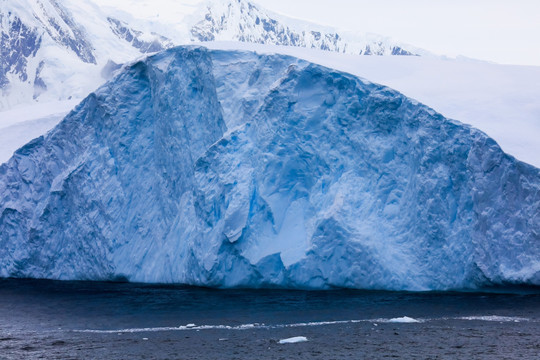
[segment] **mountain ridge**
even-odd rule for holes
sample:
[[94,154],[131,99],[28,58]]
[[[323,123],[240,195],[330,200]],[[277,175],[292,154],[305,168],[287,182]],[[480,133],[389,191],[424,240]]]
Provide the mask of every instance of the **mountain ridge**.
[[[336,30],[332,31],[321,26],[297,20],[297,25],[302,24],[304,29],[295,25],[293,20],[283,16],[277,16],[246,0],[234,0],[225,4],[217,1],[211,1],[207,3],[204,18],[193,25],[190,31],[195,40],[202,41],[214,41],[235,40],[246,42],[314,48],[330,51],[361,55],[417,55],[413,50],[409,51],[388,38],[373,34],[353,37],[349,35],[347,40]],[[314,29],[309,31],[309,25]]]

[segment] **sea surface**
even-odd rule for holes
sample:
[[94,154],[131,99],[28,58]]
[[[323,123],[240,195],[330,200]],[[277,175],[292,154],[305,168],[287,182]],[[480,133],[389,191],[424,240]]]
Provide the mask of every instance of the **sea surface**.
[[[0,359],[379,359],[390,358],[413,359],[540,359],[540,288],[502,288],[479,292],[427,292],[421,293],[342,290],[320,291],[252,290],[222,290],[188,287],[124,283],[70,282],[0,279]],[[291,343],[281,341],[294,338]]]

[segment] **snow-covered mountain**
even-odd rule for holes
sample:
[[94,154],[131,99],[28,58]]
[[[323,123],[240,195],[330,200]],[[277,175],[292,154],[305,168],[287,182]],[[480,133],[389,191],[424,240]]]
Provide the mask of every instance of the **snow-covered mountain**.
[[172,46],[172,42],[156,34],[146,33],[132,29],[121,21],[107,16],[96,6],[89,1],[80,1],[76,2],[53,0],[0,1],[1,60],[0,77],[1,92],[0,109],[6,109],[20,103],[28,103],[34,100],[61,100],[73,97],[82,98],[106,80],[110,73],[118,64],[131,60],[144,53],[157,51]]
[[19,149],[10,161],[0,166],[0,276],[70,279],[124,279],[147,282],[172,282],[213,286],[320,288],[339,287],[418,290],[462,288],[508,283],[540,285],[540,170],[503,153],[494,141],[476,129],[444,118],[433,110],[390,89],[292,57],[187,47],[171,49],[130,65],[108,83],[89,96],[52,131]]
[[[259,7],[245,0],[215,1],[210,5],[202,4],[197,16],[190,16],[169,26],[134,19],[130,16],[116,17],[117,12],[100,8],[90,0],[69,1],[63,0],[20,0],[0,2],[1,57],[0,62],[0,110],[6,110],[18,104],[68,99],[72,97],[82,98],[106,80],[121,64],[135,59],[143,54],[155,52],[177,45],[196,41],[229,40],[308,47],[333,51],[369,55],[412,55],[412,51],[380,36],[356,36],[347,38],[337,33],[318,30],[317,26],[283,18],[277,20]],[[163,30],[168,36],[160,35],[158,30]]]
[[207,41],[227,41],[234,40],[253,43],[293,46],[319,49],[343,53],[363,55],[416,55],[413,49],[406,49],[401,45],[390,39],[373,34],[367,35],[361,35],[341,34],[335,31],[323,29],[319,26],[281,17],[277,15],[269,13],[255,4],[245,0],[234,0],[227,2],[213,1],[205,6],[204,17],[190,28],[192,39],[202,42]]

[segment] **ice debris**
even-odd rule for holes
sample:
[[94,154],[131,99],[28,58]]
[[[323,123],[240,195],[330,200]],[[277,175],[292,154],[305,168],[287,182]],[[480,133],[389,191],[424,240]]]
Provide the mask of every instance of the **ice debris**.
[[279,340],[279,344],[290,344],[294,343],[307,342],[308,340],[306,337],[302,336],[296,336],[298,337],[293,337]]

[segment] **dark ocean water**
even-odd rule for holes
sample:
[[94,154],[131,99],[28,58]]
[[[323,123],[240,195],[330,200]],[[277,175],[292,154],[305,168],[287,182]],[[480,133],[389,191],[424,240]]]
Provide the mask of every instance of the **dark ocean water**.
[[[467,293],[452,292],[448,293],[436,292],[423,293],[338,290],[332,291],[236,290],[220,290],[188,287],[119,283],[65,282],[30,280],[0,280],[0,359],[267,359],[368,359],[391,358],[430,359],[540,359],[540,288],[493,289],[489,292]],[[308,341],[292,344],[279,344],[280,339],[304,336]]]

